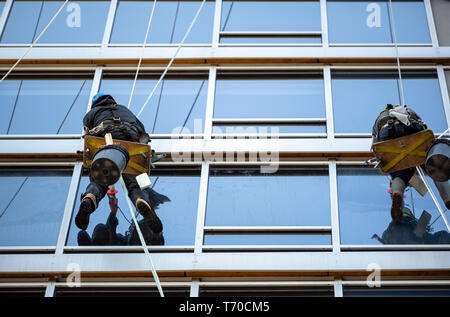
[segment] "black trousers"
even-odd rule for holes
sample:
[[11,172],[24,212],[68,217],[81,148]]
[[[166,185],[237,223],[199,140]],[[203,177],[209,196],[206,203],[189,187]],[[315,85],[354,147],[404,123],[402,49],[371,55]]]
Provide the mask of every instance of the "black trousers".
[[[135,176],[130,174],[122,174],[123,179],[125,184],[128,191],[128,195],[134,205],[137,199],[141,198],[147,201],[145,193],[140,187],[137,182]],[[96,202],[98,207],[100,200],[104,198],[108,190],[107,186],[100,185],[94,182],[90,176],[90,183],[86,189],[86,193],[82,195],[82,199],[87,193],[92,193],[96,198]]]

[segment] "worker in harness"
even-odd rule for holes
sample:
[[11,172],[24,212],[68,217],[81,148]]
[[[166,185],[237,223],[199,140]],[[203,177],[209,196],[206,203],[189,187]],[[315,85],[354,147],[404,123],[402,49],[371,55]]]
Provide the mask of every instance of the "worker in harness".
[[[104,93],[98,93],[93,97],[91,109],[85,116],[83,120],[85,135],[104,137],[107,132],[111,134],[113,139],[144,143],[148,143],[150,140],[144,126],[132,112],[127,107],[117,104],[112,96]],[[122,174],[123,179],[128,191],[129,197],[139,213],[144,217],[144,220],[153,232],[158,233],[162,231],[163,227],[161,222],[155,212],[146,199],[148,197],[138,184],[134,175],[126,174]],[[88,227],[90,214],[94,212],[102,198],[106,195],[109,187],[95,183],[90,176],[90,184],[87,186],[86,191],[81,197],[81,203],[75,219],[75,223],[80,230],[84,230]]]
[[[379,114],[372,128],[372,143],[389,140],[404,136],[410,135],[423,130],[427,129],[427,126],[422,120],[417,113],[405,105],[402,106],[387,104],[386,108]],[[394,221],[401,222],[403,215],[403,196],[404,192],[415,172],[415,168],[409,168],[391,173],[391,185],[392,195],[391,216]],[[448,182],[434,182],[447,208],[450,209],[450,187]]]

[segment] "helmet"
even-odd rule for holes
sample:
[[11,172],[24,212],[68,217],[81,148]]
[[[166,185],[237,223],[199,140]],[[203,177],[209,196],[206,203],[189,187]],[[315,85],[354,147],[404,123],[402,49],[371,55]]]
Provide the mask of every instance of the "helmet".
[[92,99],[92,103],[93,103],[100,97],[106,95],[105,93],[97,93]]

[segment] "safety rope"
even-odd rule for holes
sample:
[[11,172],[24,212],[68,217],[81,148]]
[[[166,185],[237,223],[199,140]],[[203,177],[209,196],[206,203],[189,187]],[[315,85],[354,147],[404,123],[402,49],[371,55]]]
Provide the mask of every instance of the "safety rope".
[[147,28],[146,32],[142,46],[142,51],[140,56],[133,83],[131,93],[129,99],[128,105],[128,109],[130,108],[132,99],[134,94],[135,87],[140,69],[145,50],[145,48],[147,41],[150,29],[150,28],[154,14],[157,1],[158,0],[154,0],[151,13],[147,24]]
[[185,34],[182,40],[179,44],[175,53],[168,64],[160,77],[158,81],[155,85],[153,89],[145,102],[138,113],[137,115],[138,119],[142,113],[150,100],[153,96],[156,90],[168,71],[177,56],[190,32],[192,28],[197,20],[200,13],[206,1],[207,0],[203,0],[200,6],[195,15],[193,20]]
[[150,267],[157,287],[160,295],[162,297],[164,297],[164,295],[158,275],[155,268],[150,254],[144,238],[139,226],[139,224],[133,212],[133,208],[131,204],[130,200],[128,197],[128,192],[122,176],[121,175],[120,180],[123,189],[126,196],[127,203],[137,232],[141,243],[145,253],[149,261]]
[[[404,89],[402,81],[402,77],[401,70],[399,54],[395,23],[394,14],[392,6],[392,0],[389,0],[389,10],[391,23],[391,27],[393,38],[396,53],[397,67],[399,76],[400,92],[401,101],[402,105],[405,105],[405,98]],[[442,209],[431,187],[427,182],[425,174],[420,166],[415,166],[418,173],[429,192],[445,223],[448,231],[450,232],[450,227]],[[445,134],[448,130],[448,129],[438,137],[439,138]]]
[[47,25],[39,35],[31,44],[25,52],[9,70],[2,78],[0,81],[0,83],[4,81],[5,79],[14,69],[22,60],[31,50],[34,46],[44,34],[62,10],[69,0],[66,0],[55,14]]
[[398,70],[399,80],[398,82],[400,86],[400,90],[401,104],[405,106],[406,100],[405,102],[405,97],[402,78],[400,62],[398,46],[396,34],[396,29],[395,24],[394,15],[392,7],[392,0],[389,0],[389,10],[391,26],[391,31],[395,48],[396,54],[397,66]]

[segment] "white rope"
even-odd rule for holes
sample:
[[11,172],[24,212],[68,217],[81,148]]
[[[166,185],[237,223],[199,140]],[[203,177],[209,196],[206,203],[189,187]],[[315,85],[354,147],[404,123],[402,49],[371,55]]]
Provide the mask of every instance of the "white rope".
[[427,181],[425,177],[425,175],[421,167],[417,165],[416,169],[418,172],[421,178],[428,190],[441,215],[444,221],[448,231],[450,232],[450,226],[439,203],[435,195]]
[[150,267],[157,287],[160,295],[162,297],[164,297],[164,293],[163,293],[159,278],[155,268],[150,254],[144,238],[139,226],[139,224],[133,212],[133,208],[131,204],[130,200],[128,196],[128,192],[122,176],[121,175],[120,180],[127,201],[131,216],[132,216],[134,224],[145,253],[149,261]]
[[128,109],[130,108],[133,95],[134,95],[135,86],[137,81],[138,75],[141,65],[143,57],[145,52],[145,48],[147,41],[150,29],[150,28],[154,14],[157,1],[158,0],[154,0],[152,9],[147,26],[147,28],[144,40],[142,46],[142,51],[139,60],[134,80],[128,104]]
[[189,34],[197,19],[206,1],[207,0],[203,0],[193,20],[185,34],[181,42],[180,42],[174,55],[165,69],[158,81],[155,85],[149,96],[141,108],[137,115],[138,119],[142,113],[150,100],[153,96],[160,83],[163,79],[174,61],[180,50],[185,41]]
[[39,35],[32,43],[25,52],[9,70],[2,78],[0,81],[0,83],[4,81],[5,79],[14,69],[21,61],[31,50],[34,46],[44,34],[59,14],[69,0],[66,0],[53,17],[47,25]]
[[392,36],[393,36],[394,43],[396,54],[397,63],[399,79],[400,90],[401,104],[405,105],[406,101],[405,100],[405,96],[403,86],[401,70],[399,54],[398,45],[397,41],[395,24],[394,15],[392,7],[392,2],[393,1],[389,0],[389,8],[391,23]]
[[[389,0],[389,9],[391,21],[391,26],[392,32],[395,48],[396,53],[397,65],[399,77],[400,93],[401,101],[402,105],[405,105],[405,97],[402,79],[400,61],[397,41],[395,24],[394,15],[392,7],[392,0]],[[424,172],[420,166],[416,166],[416,170],[417,170],[422,180],[429,192],[445,223],[448,231],[450,232],[450,228],[449,224],[439,203],[435,195],[427,181]],[[439,138],[445,134],[448,130],[448,129],[438,137]]]

